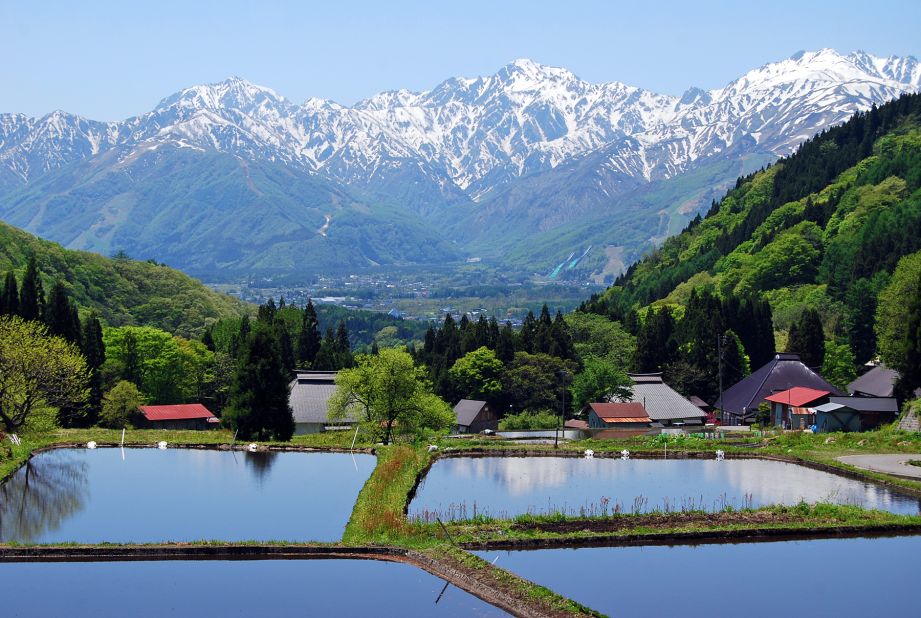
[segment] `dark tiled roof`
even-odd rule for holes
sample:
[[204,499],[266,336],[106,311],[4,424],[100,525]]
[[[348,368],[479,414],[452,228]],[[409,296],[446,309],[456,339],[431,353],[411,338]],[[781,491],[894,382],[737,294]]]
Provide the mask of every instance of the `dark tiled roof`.
[[895,385],[899,378],[898,372],[881,364],[874,367],[856,379],[847,386],[848,392],[852,394],[861,393],[878,397],[893,397]]
[[687,398],[692,404],[699,408],[709,408],[710,406],[706,402],[696,395],[693,395]]
[[724,392],[722,401],[717,401],[714,406],[741,417],[744,411],[746,417],[753,416],[758,406],[769,395],[798,386],[827,391],[834,395],[839,395],[840,391],[815,372],[802,363],[797,354],[779,353],[769,362]]
[[896,399],[891,397],[885,397],[833,396],[829,398],[829,402],[842,405],[857,411],[866,412],[883,412],[898,413],[899,409]]
[[484,401],[461,399],[454,408],[457,419],[457,424],[461,426],[470,426],[487,403]]

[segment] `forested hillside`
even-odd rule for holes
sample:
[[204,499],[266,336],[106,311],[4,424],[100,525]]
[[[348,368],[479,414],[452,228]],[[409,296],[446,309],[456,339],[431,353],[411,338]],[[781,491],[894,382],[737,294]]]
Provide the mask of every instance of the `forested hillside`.
[[[919,258],[907,258],[921,248],[921,95],[907,95],[854,117],[806,142],[797,153],[764,170],[738,180],[735,187],[706,214],[627,271],[606,292],[584,304],[583,309],[621,320],[639,332],[649,325],[649,307],[666,309],[680,324],[688,307],[716,301],[724,304],[769,301],[778,348],[807,354],[815,364],[861,365],[882,351],[884,361],[897,368],[905,359],[907,343],[895,345],[893,338],[908,341],[907,310],[915,293],[912,266]],[[802,340],[810,323],[824,327],[817,350],[796,349],[817,345]],[[700,334],[674,342],[685,351],[700,345]],[[715,332],[726,326],[725,312],[716,311],[723,323],[714,327]],[[748,356],[763,355],[746,344]]]
[[229,296],[212,291],[196,280],[176,270],[151,262],[142,262],[123,257],[109,258],[93,253],[68,250],[55,243],[40,239],[0,221],[0,273],[15,271],[20,278],[31,256],[35,257],[45,290],[51,290],[55,281],[64,284],[68,295],[81,309],[94,311],[110,326],[137,325],[153,326],[187,337],[199,335],[209,323],[221,318],[236,316],[245,312],[245,305]]

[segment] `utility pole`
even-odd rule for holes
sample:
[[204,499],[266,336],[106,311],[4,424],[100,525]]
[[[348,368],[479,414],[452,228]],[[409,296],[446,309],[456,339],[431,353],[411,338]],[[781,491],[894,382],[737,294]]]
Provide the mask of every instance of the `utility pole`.
[[560,374],[562,386],[562,401],[560,418],[559,418],[556,429],[555,434],[554,449],[558,448],[560,425],[562,424],[565,413],[565,405],[566,383],[566,375],[565,371],[561,371]]
[[723,354],[725,343],[725,334],[717,336],[718,355],[719,389],[720,415],[721,421],[725,423],[723,404]]

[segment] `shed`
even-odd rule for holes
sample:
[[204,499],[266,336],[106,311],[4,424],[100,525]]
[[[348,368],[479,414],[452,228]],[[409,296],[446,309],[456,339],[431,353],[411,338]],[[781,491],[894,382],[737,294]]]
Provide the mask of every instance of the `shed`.
[[160,405],[140,406],[139,409],[143,417],[143,425],[148,428],[165,429],[184,429],[199,430],[215,428],[220,425],[220,420],[203,405],[199,403],[194,404]]
[[701,425],[705,423],[707,416],[706,412],[693,404],[665,383],[660,372],[651,374],[629,374],[634,383],[632,390],[632,396],[629,401],[641,404],[652,422],[667,426]]
[[828,402],[829,391],[802,387],[795,387],[768,396],[764,399],[771,405],[771,423],[777,426],[795,429],[804,429],[816,423],[815,413],[811,408]]
[[855,432],[860,430],[860,421],[858,412],[841,404],[829,402],[814,408],[816,416],[815,424],[817,432],[823,433],[828,432]]
[[893,422],[899,414],[899,406],[895,397],[868,397],[846,396],[830,396],[828,402],[844,406],[856,412],[859,419],[859,431],[869,431],[875,429],[884,424]]
[[597,429],[615,428],[622,429],[640,429],[647,428],[651,425],[652,421],[642,404],[633,402],[625,403],[590,403],[587,407],[588,424],[590,428]]
[[722,411],[724,424],[746,424],[753,421],[757,413],[757,408],[769,396],[796,386],[828,391],[833,395],[841,395],[840,391],[811,369],[801,362],[799,355],[791,353],[777,353],[773,359],[748,376],[726,390],[713,406]]
[[[292,410],[295,423],[295,435],[318,433],[326,430],[331,424],[328,418],[328,401],[335,391],[335,384],[336,372],[306,371],[297,371],[291,385],[289,403]],[[354,419],[348,418],[335,421],[337,426],[350,426],[354,424]]]
[[488,403],[484,401],[462,399],[455,405],[454,410],[456,417],[456,428],[459,433],[479,433],[485,430],[498,431],[498,418],[496,414]]

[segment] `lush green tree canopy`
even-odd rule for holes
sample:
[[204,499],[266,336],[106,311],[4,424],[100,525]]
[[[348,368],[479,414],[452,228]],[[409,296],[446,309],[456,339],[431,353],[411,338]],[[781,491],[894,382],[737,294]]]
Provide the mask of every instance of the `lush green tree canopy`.
[[619,322],[614,322],[603,316],[582,312],[573,312],[564,317],[569,327],[576,353],[584,361],[591,359],[601,359],[611,364],[622,371],[628,371],[631,367],[636,346],[636,339],[625,330]]
[[572,396],[573,409],[578,411],[588,404],[595,402],[606,402],[611,400],[626,401],[632,396],[632,388],[633,382],[624,371],[608,360],[592,358],[585,361],[583,370],[576,375],[570,388]]
[[76,346],[58,337],[50,336],[45,326],[35,321],[26,321],[14,316],[0,316],[0,420],[7,431],[15,431],[29,420],[30,415],[43,408],[75,407],[83,404],[87,400],[89,375],[85,360]]
[[102,409],[99,420],[101,426],[120,429],[130,426],[133,419],[138,413],[140,407],[143,403],[143,398],[136,385],[130,382],[121,380],[102,397]]
[[106,371],[109,375],[135,383],[150,402],[158,404],[169,404],[200,400],[203,388],[208,378],[214,355],[203,343],[184,339],[152,327],[123,327],[104,329],[103,338],[105,345]]
[[445,402],[432,393],[424,368],[417,367],[408,353],[397,349],[382,349],[377,356],[359,354],[356,358],[357,367],[341,370],[336,377],[336,390],[329,402],[329,418],[333,420],[349,417],[360,419],[366,429],[387,444],[393,441],[395,433],[407,435],[421,435],[427,430],[441,430],[450,428],[455,422],[453,411]]
[[455,392],[462,398],[484,400],[493,400],[502,390],[501,376],[504,366],[493,351],[484,346],[468,353],[456,361],[449,372],[455,386]]

